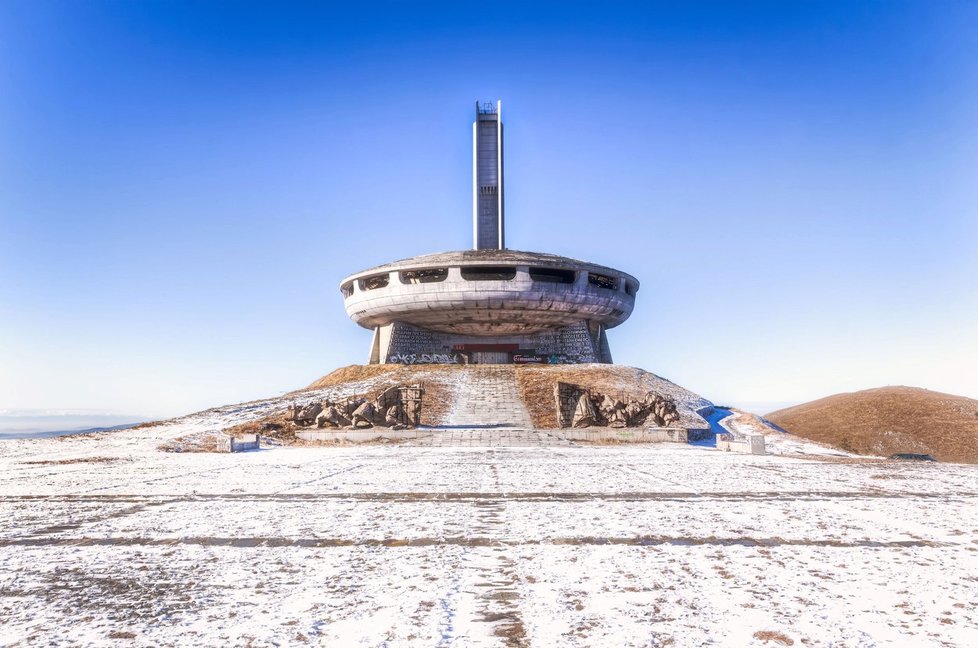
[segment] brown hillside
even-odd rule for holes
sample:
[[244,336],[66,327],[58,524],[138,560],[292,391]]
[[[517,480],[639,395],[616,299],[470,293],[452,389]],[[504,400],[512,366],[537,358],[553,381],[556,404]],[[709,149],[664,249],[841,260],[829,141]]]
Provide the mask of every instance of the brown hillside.
[[384,364],[386,365],[351,365],[337,369],[310,384],[305,390],[321,389],[349,382],[355,382],[389,374],[391,378],[400,377],[396,374],[404,374],[406,367],[402,365]]
[[887,456],[897,453],[920,453],[931,454],[940,461],[978,463],[978,400],[916,388],[899,386],[873,389],[836,395],[770,413],[765,418],[795,435],[857,453]]

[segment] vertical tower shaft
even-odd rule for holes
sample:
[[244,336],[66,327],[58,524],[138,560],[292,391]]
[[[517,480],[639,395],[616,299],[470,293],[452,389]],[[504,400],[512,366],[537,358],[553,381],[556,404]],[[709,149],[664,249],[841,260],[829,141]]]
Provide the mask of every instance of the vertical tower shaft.
[[473,125],[473,248],[478,250],[485,249],[504,249],[503,150],[503,126],[501,120],[501,101],[497,101],[495,106],[488,102],[483,104],[476,103],[476,119]]

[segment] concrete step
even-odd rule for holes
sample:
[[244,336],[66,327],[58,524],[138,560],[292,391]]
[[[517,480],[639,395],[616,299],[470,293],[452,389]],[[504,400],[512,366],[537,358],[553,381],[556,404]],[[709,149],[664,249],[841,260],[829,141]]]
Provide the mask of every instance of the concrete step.
[[532,422],[520,396],[514,367],[503,365],[466,366],[459,374],[459,381],[453,407],[447,417],[447,426],[463,428],[467,426],[480,427],[486,426],[528,429],[532,428]]
[[499,428],[458,429],[450,428],[427,428],[419,431],[418,438],[405,441],[402,445],[432,447],[488,447],[573,446],[577,444],[552,433],[528,429]]

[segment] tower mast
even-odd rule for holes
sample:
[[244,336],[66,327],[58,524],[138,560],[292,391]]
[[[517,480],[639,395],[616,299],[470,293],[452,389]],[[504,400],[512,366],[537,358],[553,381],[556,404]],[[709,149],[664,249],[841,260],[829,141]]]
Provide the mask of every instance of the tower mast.
[[504,228],[503,145],[503,126],[501,120],[501,101],[497,101],[494,106],[490,101],[482,104],[476,101],[476,118],[473,124],[473,250],[505,249]]

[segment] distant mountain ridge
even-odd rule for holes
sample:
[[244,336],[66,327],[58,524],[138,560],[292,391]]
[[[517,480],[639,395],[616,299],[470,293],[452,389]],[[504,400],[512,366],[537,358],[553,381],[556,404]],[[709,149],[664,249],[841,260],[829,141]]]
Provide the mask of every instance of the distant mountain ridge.
[[940,461],[978,463],[978,400],[914,387],[893,386],[835,395],[766,414],[765,418],[795,435],[861,454],[888,456],[897,453],[920,453],[932,455]]
[[60,410],[50,409],[44,410],[9,409],[0,411],[0,438],[21,438],[83,432],[104,429],[116,429],[150,420],[145,417],[90,410]]

